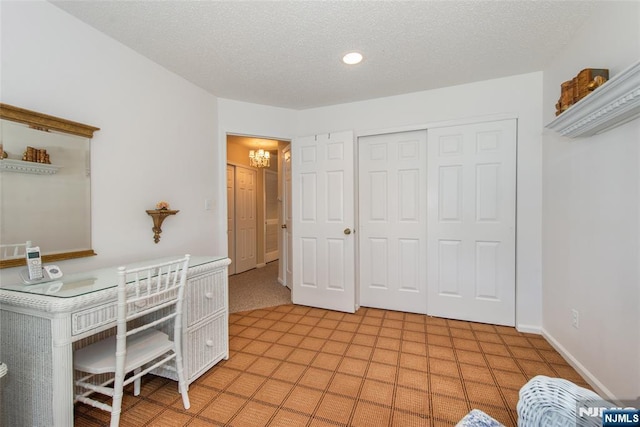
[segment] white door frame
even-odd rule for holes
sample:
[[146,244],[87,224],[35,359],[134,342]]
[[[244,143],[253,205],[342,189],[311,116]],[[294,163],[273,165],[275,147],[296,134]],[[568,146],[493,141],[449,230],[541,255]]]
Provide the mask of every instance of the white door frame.
[[[228,158],[227,146],[228,136],[235,136],[276,141],[280,143],[290,143],[290,138],[288,137],[266,136],[266,134],[255,134],[243,132],[223,131],[221,134],[225,141],[224,145],[225,149],[223,156],[226,164],[234,167],[238,166],[248,168],[245,164],[241,164],[237,162],[230,161]],[[283,257],[282,251],[283,245],[279,241],[278,248],[279,253],[278,257],[281,262]],[[284,285],[282,278],[282,264],[280,264],[280,271],[278,279],[279,282]],[[278,190],[280,199],[281,197],[280,179]],[[281,171],[279,167],[278,174],[280,177]],[[230,275],[231,273],[231,267],[235,268],[235,266],[230,266]],[[280,148],[277,153],[280,154]],[[231,254],[227,255],[231,258]],[[259,248],[255,247],[257,251]],[[279,157],[277,161],[280,161]],[[226,247],[229,247],[228,243]],[[227,230],[228,235],[229,230]]]

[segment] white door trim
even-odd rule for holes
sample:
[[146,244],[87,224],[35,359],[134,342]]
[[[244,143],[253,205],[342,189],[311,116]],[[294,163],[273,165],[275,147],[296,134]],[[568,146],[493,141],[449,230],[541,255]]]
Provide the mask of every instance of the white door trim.
[[228,163],[226,165],[226,177],[227,199],[227,237],[228,257],[230,258],[231,262],[228,269],[228,274],[231,275],[235,274],[235,197],[235,165]]
[[356,138],[367,136],[372,136],[393,133],[407,132],[432,129],[437,128],[479,123],[499,121],[519,118],[519,113],[502,113],[480,116],[474,116],[462,119],[456,119],[441,121],[431,122],[415,125],[409,125],[390,128],[384,128],[376,130],[367,130],[356,133]]

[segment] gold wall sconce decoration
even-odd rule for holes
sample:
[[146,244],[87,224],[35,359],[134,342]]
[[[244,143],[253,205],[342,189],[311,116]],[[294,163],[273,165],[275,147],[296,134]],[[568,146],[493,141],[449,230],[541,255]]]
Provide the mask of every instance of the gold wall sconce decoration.
[[156,244],[159,242],[162,231],[161,227],[164,220],[168,216],[177,214],[180,210],[160,209],[155,209],[151,210],[146,210],[147,214],[151,216],[153,220],[154,225],[152,229],[154,233],[154,241]]

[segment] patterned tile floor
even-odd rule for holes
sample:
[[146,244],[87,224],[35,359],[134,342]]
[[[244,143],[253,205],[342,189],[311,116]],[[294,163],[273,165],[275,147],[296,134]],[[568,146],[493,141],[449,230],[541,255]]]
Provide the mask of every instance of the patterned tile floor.
[[[531,378],[538,374],[564,378],[584,387],[590,387],[541,336],[520,333],[513,328],[452,320],[378,309],[361,308],[355,315],[289,304],[230,315],[230,359],[219,363],[190,386],[191,409],[184,410],[175,382],[154,376],[144,377],[141,396],[133,397],[130,388],[125,395],[121,426],[335,426],[452,426],[472,408],[481,409],[507,426],[515,426],[517,422],[516,406],[519,389]],[[76,426],[108,425],[109,414],[78,403],[76,407]]]

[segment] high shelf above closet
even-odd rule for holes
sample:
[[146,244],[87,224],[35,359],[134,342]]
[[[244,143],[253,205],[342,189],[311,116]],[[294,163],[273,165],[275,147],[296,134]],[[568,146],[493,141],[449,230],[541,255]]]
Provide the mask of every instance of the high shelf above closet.
[[565,111],[545,127],[568,137],[587,137],[606,131],[640,117],[640,60],[633,65],[616,75],[608,81]]

